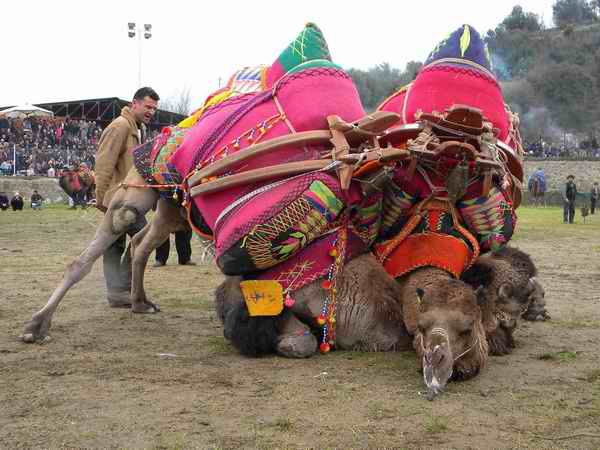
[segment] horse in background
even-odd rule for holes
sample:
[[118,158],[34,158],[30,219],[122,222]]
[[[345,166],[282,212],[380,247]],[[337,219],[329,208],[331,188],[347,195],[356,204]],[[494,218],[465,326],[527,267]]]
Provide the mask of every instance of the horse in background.
[[533,206],[541,206],[546,207],[545,193],[547,188],[545,176],[544,172],[540,169],[538,169],[530,176],[528,184],[528,189]]

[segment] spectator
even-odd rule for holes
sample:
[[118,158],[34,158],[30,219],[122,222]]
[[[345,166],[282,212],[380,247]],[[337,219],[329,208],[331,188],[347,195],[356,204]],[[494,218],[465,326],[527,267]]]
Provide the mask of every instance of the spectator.
[[563,203],[563,219],[564,223],[574,223],[575,211],[575,204],[577,192],[577,188],[574,179],[574,175],[567,175],[567,182],[564,187],[562,191]]
[[34,210],[40,210],[42,206],[44,198],[39,194],[37,190],[34,190],[30,200],[31,200],[31,208]]
[[600,187],[598,186],[598,182],[594,182],[591,191],[590,200],[591,198],[591,206],[590,211],[592,215],[596,213],[595,212],[597,201],[600,195]]
[[8,197],[5,192],[0,192],[0,209],[3,211],[7,210],[9,207],[9,201]]
[[[192,229],[184,231],[179,231],[175,233],[175,243],[178,256],[178,263],[181,265],[195,265],[197,264],[191,261],[191,257],[192,251],[190,243],[192,236]],[[166,266],[170,251],[170,237],[160,246],[156,250],[154,267]]]
[[13,210],[13,211],[22,210],[23,210],[24,205],[24,201],[22,196],[21,196],[19,192],[16,192],[12,199],[10,203]]

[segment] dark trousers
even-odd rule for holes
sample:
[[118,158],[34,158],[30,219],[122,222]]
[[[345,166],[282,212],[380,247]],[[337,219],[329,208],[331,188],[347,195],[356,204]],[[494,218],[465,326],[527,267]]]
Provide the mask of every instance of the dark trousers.
[[[191,229],[186,231],[180,231],[175,233],[175,243],[178,256],[178,264],[185,264],[191,260],[191,246],[190,242],[192,237],[192,233]],[[156,249],[156,261],[161,263],[166,264],[170,251],[170,236],[161,246]]]
[[563,216],[564,222],[566,222],[573,223],[575,215],[575,201],[563,201]]
[[595,212],[597,199],[593,198],[591,198],[591,214],[594,214]]
[[[131,256],[129,251],[126,251],[126,235],[123,235],[118,239],[103,253],[103,267],[109,299],[111,294],[129,292],[131,288]],[[129,228],[126,234],[131,237],[141,230],[147,223],[144,216],[140,216],[136,222]]]

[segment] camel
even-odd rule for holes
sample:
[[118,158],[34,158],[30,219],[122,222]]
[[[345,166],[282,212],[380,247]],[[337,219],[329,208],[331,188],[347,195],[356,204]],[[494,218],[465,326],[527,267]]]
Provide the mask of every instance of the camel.
[[[488,348],[485,332],[493,323],[485,323],[485,317],[492,317],[481,288],[474,289],[466,283],[452,278],[446,271],[432,267],[420,268],[396,280],[391,277],[372,254],[363,254],[346,263],[339,281],[339,296],[336,313],[336,349],[371,351],[396,351],[409,350],[412,342],[424,372],[424,380],[432,396],[439,394],[449,380],[465,380],[477,375],[487,362]],[[240,277],[228,277],[215,291],[216,310],[224,325],[224,335],[243,354],[254,357],[272,353],[291,358],[303,358],[311,356],[318,351],[317,338],[321,330],[315,320],[321,308],[327,292],[321,287],[322,280],[317,280],[294,293],[295,304],[277,317],[249,317],[239,286]]]
[[[115,194],[93,239],[87,247],[74,261],[67,265],[62,281],[53,292],[45,306],[34,314],[26,326],[21,338],[25,343],[42,342],[47,339],[53,315],[61,301],[69,289],[84,278],[91,270],[94,263],[106,250],[114,242],[127,231],[128,227],[135,222],[137,216],[144,215],[157,203],[157,210],[151,221],[131,240],[132,287],[130,299],[132,313],[153,313],[159,311],[159,307],[149,300],[145,292],[143,284],[144,271],[150,254],[168,238],[171,233],[181,230],[188,226],[181,209],[160,198],[155,189],[143,189],[120,187]],[[124,184],[144,184],[145,180],[133,167],[126,177]]]
[[543,298],[543,288],[535,278],[538,270],[528,254],[514,247],[504,247],[480,257],[473,266],[462,275],[462,279],[474,286],[481,286],[489,304],[494,305],[492,320],[497,322],[487,334],[488,343],[491,355],[505,355],[511,352],[515,346],[513,334],[518,326],[521,317],[531,317],[531,320],[543,320],[549,317],[545,309],[545,302]]
[[[402,351],[414,348],[431,399],[440,394],[449,381],[462,381],[474,377],[486,366],[489,355],[507,355],[514,347],[513,333],[517,327],[519,317],[533,307],[539,314],[541,287],[534,277],[536,270],[529,256],[518,249],[505,248],[483,256],[457,281],[447,271],[434,267],[422,267],[394,280],[383,268],[373,255],[368,253],[357,257],[346,264],[341,277],[336,314],[336,349],[368,351]],[[317,280],[294,293],[295,304],[276,317],[250,317],[239,286],[242,277],[228,277],[215,291],[215,303],[218,316],[224,324],[224,336],[244,355],[254,357],[272,353],[291,358],[307,358],[317,353],[320,328],[316,320],[327,294],[321,286],[322,280]]]
[[87,207],[87,202],[94,196],[95,188],[95,179],[93,175],[90,171],[64,171],[59,179],[59,185],[73,201],[73,209],[75,209],[78,204],[83,208]]

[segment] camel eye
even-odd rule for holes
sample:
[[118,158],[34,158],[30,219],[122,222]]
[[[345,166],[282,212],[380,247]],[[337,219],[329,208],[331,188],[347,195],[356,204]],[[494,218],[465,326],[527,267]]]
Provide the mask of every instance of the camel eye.
[[462,337],[466,337],[470,335],[472,330],[469,328],[460,332],[459,335]]

